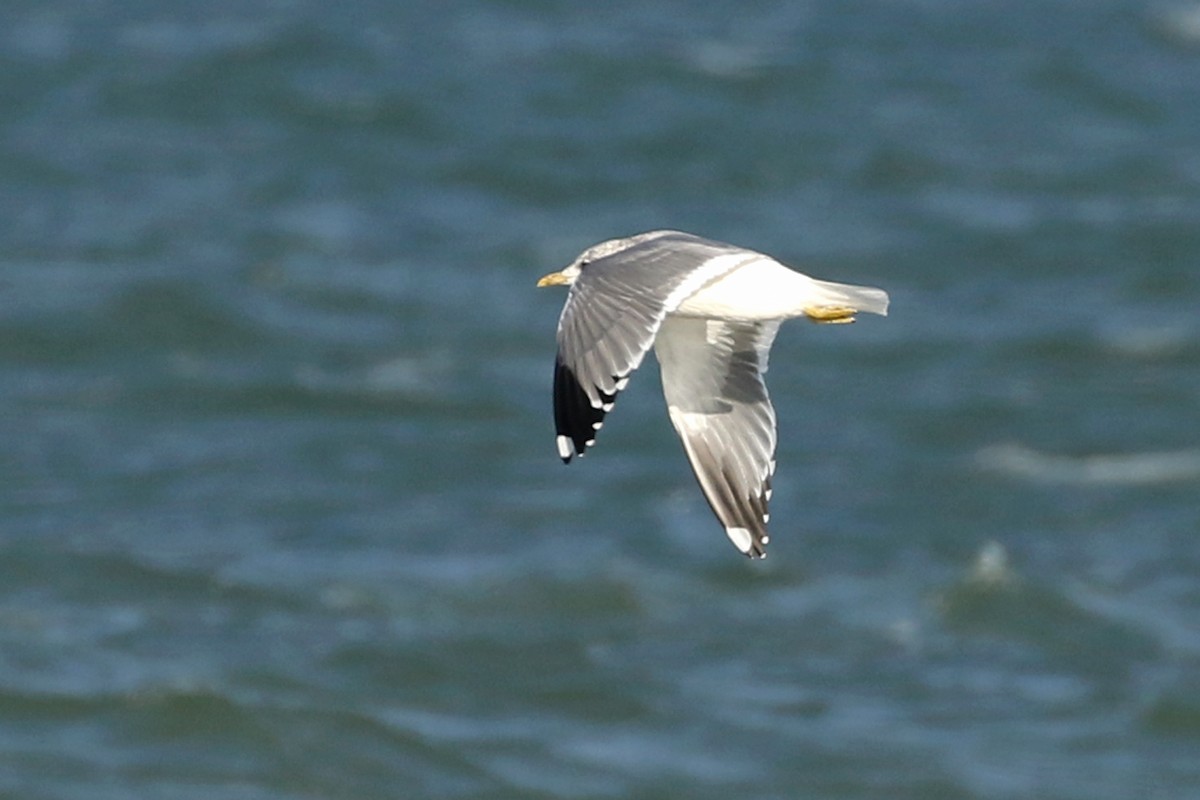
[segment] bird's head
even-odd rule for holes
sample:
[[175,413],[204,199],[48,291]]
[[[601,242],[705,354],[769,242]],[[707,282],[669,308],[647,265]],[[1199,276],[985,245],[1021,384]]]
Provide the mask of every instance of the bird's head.
[[562,285],[568,286],[572,285],[579,276],[584,265],[583,260],[583,256],[567,267],[559,271],[553,272],[544,276],[537,281],[537,287],[557,286]]
[[551,273],[541,278],[537,283],[538,287],[565,285],[570,286],[577,280],[582,272],[590,263],[614,254],[629,247],[650,234],[642,234],[638,236],[608,240],[592,246],[586,250],[568,266],[560,271]]

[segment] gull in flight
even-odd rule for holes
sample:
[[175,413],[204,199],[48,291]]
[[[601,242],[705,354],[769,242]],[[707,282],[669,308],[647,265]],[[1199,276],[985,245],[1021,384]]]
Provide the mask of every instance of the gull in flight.
[[652,345],[658,358],[669,415],[709,505],[737,549],[751,558],[763,558],[768,540],[768,504],[775,465],[776,419],[764,382],[769,351],[782,320],[802,316],[819,323],[850,323],[858,312],[887,315],[888,295],[881,289],[821,281],[795,271],[765,254],[678,231],[660,230],[602,242],[586,250],[567,267],[539,279],[537,286],[569,285],[570,289],[558,325],[553,397],[557,451],[565,464],[591,447],[615,401]]

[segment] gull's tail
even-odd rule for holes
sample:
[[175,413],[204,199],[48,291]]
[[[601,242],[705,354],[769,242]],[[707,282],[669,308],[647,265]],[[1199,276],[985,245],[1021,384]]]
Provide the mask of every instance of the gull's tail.
[[820,305],[839,306],[847,306],[858,311],[886,316],[888,312],[889,296],[884,290],[872,287],[844,284],[813,279],[814,301]]

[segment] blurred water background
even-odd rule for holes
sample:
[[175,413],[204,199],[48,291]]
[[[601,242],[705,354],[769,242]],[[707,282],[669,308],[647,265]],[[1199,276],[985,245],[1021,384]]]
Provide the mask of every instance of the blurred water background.
[[[0,790],[2,798],[1171,798],[1200,798],[1200,4],[1117,0],[964,3],[939,0],[676,2],[196,0],[13,0],[0,6]],[[737,554],[707,510],[665,416],[655,366],[648,359],[590,457],[565,468],[555,455],[549,391],[560,293],[532,286],[596,240],[670,226],[764,250],[819,277],[886,287],[893,314],[848,326],[785,325],[773,351],[770,385],[781,423],[770,558],[754,564]]]

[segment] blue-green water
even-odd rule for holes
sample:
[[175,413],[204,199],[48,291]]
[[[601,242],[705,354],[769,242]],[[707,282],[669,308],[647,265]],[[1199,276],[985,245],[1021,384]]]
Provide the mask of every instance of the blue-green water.
[[[1200,798],[1200,5],[1187,2],[406,2],[38,2],[0,5],[0,797],[10,798],[1163,798]],[[819,277],[886,287],[893,314],[848,326],[785,325],[773,351],[770,385],[781,423],[769,559],[755,564],[737,555],[708,511],[667,422],[653,364],[642,368],[590,457],[565,468],[555,455],[549,393],[560,294],[532,285],[594,241],[669,226],[765,250]]]

